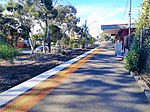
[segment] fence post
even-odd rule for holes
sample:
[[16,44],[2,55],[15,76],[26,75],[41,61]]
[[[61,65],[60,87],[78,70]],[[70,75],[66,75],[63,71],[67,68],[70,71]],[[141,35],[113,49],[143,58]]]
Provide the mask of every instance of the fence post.
[[140,33],[140,37],[139,48],[139,71],[140,75],[142,71],[142,67],[143,63],[142,65],[142,60],[143,54],[142,56],[143,46],[143,37],[144,33],[143,35],[144,31],[143,28]]

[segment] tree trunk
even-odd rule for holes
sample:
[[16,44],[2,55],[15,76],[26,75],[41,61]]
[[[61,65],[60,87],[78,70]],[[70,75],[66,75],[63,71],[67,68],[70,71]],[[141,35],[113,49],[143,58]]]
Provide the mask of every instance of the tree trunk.
[[47,14],[45,14],[45,17],[46,21],[45,19],[46,27],[46,33],[43,45],[44,47],[43,46],[43,51],[45,54],[45,48],[44,50],[45,46],[45,42],[47,39],[48,47],[48,52],[51,52],[51,41],[49,31],[49,20],[47,16]]
[[20,36],[20,33],[14,40],[14,46],[17,47],[18,45],[18,40]]
[[29,40],[29,41],[31,49],[31,54],[35,53],[34,52],[34,44],[33,39],[32,41],[30,37]]

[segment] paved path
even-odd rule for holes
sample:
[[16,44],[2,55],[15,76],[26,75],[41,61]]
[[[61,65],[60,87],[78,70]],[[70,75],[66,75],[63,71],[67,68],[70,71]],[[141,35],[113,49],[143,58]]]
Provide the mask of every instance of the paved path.
[[9,103],[7,106],[10,110],[10,112],[19,112],[24,110],[28,110],[28,112],[149,112],[150,108],[147,99],[143,93],[140,87],[123,67],[122,62],[113,56],[114,52],[113,49],[110,45],[103,49],[98,52],[93,53],[87,57],[70,66],[71,67],[65,70],[45,81],[31,90],[22,95],[18,98],[11,104],[14,105],[10,107]]
[[111,47],[107,47],[93,57],[89,60],[69,77],[63,84],[56,89],[47,96],[29,111],[30,112],[149,112],[150,110],[148,102],[140,87],[138,85],[134,80],[123,67],[122,62],[115,58],[113,54],[114,53],[112,48]]

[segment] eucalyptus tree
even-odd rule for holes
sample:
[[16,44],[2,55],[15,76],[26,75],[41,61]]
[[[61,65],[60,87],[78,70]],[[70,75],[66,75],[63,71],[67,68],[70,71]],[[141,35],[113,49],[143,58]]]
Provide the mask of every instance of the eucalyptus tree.
[[[32,9],[31,11],[30,9],[30,13],[34,16],[34,19],[36,19],[45,33],[45,37],[43,39],[43,51],[45,54],[45,48],[44,50],[46,42],[48,43],[49,48],[49,52],[51,52],[51,40],[49,32],[49,25],[53,19],[57,16],[57,10],[53,8],[55,7],[53,6],[54,2],[56,2],[58,1],[50,0],[27,0],[27,3],[31,5]],[[45,27],[41,24],[45,23]]]
[[2,17],[3,19],[3,14],[2,14],[4,10],[4,9],[1,3],[0,6],[0,30],[2,26],[2,22],[3,20]]
[[5,37],[3,32],[4,26],[4,18],[2,12],[3,14],[4,8],[2,4],[0,4],[0,41],[3,41],[7,39],[3,37]]
[[72,21],[76,22],[74,21],[76,18],[76,16],[75,16],[77,12],[76,8],[74,6],[64,5],[60,5],[55,8],[59,11],[58,12],[57,18],[55,18],[56,23],[60,26],[63,24],[61,23],[67,23],[68,25],[72,23],[70,22],[74,22]]
[[34,29],[34,27],[36,23],[35,24],[36,17],[37,13],[36,15],[36,10],[34,10],[33,3],[33,1],[31,0],[16,0],[18,4],[23,6],[23,8],[20,12],[20,9],[17,14],[14,15],[18,18],[19,22],[20,20],[21,26],[19,27],[20,31],[19,29],[22,38],[24,39],[28,39],[29,41],[30,46],[31,50],[32,55],[34,52],[35,42],[37,40],[32,37],[33,33],[31,30],[33,27]]
[[51,40],[54,44],[58,43],[56,42],[61,39],[62,35],[62,29],[57,26],[53,24],[50,24],[49,28],[50,30]]
[[[3,35],[2,30],[3,24],[4,24],[3,20],[3,16],[2,11],[3,13],[4,9],[1,3],[0,5],[0,36],[1,36]],[[0,37],[1,39],[2,37]]]
[[[74,31],[76,24],[77,26],[77,22],[79,22],[79,20],[76,16],[77,11],[75,7],[73,6],[68,5],[64,6],[65,5],[60,5],[57,7],[56,8],[58,11],[58,15],[56,19],[55,20],[55,21],[58,26],[63,27],[64,22],[66,24],[66,28],[65,29],[61,28],[63,29],[63,33],[62,31],[63,35],[66,33],[67,30],[70,34]],[[61,44],[62,48],[63,50],[64,44],[64,40],[65,42],[64,37],[64,35],[61,40],[62,40],[62,46]]]
[[11,18],[4,17],[3,12],[5,10],[3,6],[4,5],[0,5],[0,58],[2,59],[9,60],[11,63],[13,60],[13,58],[19,55],[19,53],[16,49],[11,47],[8,45],[7,46],[8,42],[13,46],[14,44],[13,45],[12,41],[9,41],[12,39],[8,38],[9,39],[5,38],[9,35],[7,35],[10,29],[12,29],[9,34],[14,35],[16,34],[16,31],[15,30],[17,29],[13,28],[17,23],[17,21]]
[[32,31],[30,30],[31,28],[34,24],[33,18],[32,17],[29,12],[30,7],[26,2],[22,2],[25,0],[20,1],[22,0],[18,0],[16,8],[17,8],[16,12],[15,13],[15,18],[17,18],[20,23],[21,24],[19,28],[20,34],[23,39],[28,39],[29,37],[29,33]]
[[25,8],[24,4],[20,4],[20,3],[16,1],[14,2],[13,0],[9,0],[4,6],[5,11],[3,11],[3,16],[2,14],[4,25],[3,23],[3,28],[2,30],[6,37],[9,37],[7,38],[9,43],[10,43],[10,45],[15,47],[17,46],[17,42],[20,37],[26,39],[28,39],[30,30],[30,27],[28,23],[29,23],[29,20],[26,15],[25,11],[24,7]]
[[[19,22],[16,20],[14,18],[13,14],[12,14],[15,10],[16,12],[16,7],[15,9],[16,3],[11,0],[9,0],[5,5],[4,9],[1,15],[2,17],[1,23],[3,23],[1,26],[1,30],[2,32],[7,38],[9,44],[14,47],[15,46],[16,46],[15,40],[16,41],[19,35],[17,28],[19,27]],[[7,13],[9,12],[7,11],[11,12],[11,14],[8,15]],[[8,12],[6,13],[4,14],[4,10],[6,11]]]

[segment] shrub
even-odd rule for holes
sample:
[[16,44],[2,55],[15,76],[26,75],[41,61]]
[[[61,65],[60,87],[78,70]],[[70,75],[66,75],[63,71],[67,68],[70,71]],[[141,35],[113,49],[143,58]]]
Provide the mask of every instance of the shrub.
[[73,48],[78,48],[79,47],[78,43],[74,43],[73,46]]
[[11,47],[6,44],[5,44],[1,42],[0,43],[0,59],[8,60],[12,61],[14,59],[12,58],[16,58],[15,57],[20,55],[19,51],[14,48]]
[[123,62],[126,69],[131,71],[135,71],[139,70],[138,66],[139,67],[138,63],[139,65],[139,42],[138,37],[134,36],[133,39],[133,41],[131,45],[130,50],[125,57],[125,58]]
[[123,62],[124,62],[124,65],[127,70],[134,71],[138,70],[138,62],[139,54],[134,50],[132,50],[128,52]]
[[139,40],[137,36],[134,36],[133,39],[133,43],[132,41],[131,48],[130,49],[135,51],[135,52],[139,53]]
[[[0,42],[1,42],[6,43],[7,41],[6,37],[0,32]],[[0,43],[0,44],[1,44],[2,43]]]

